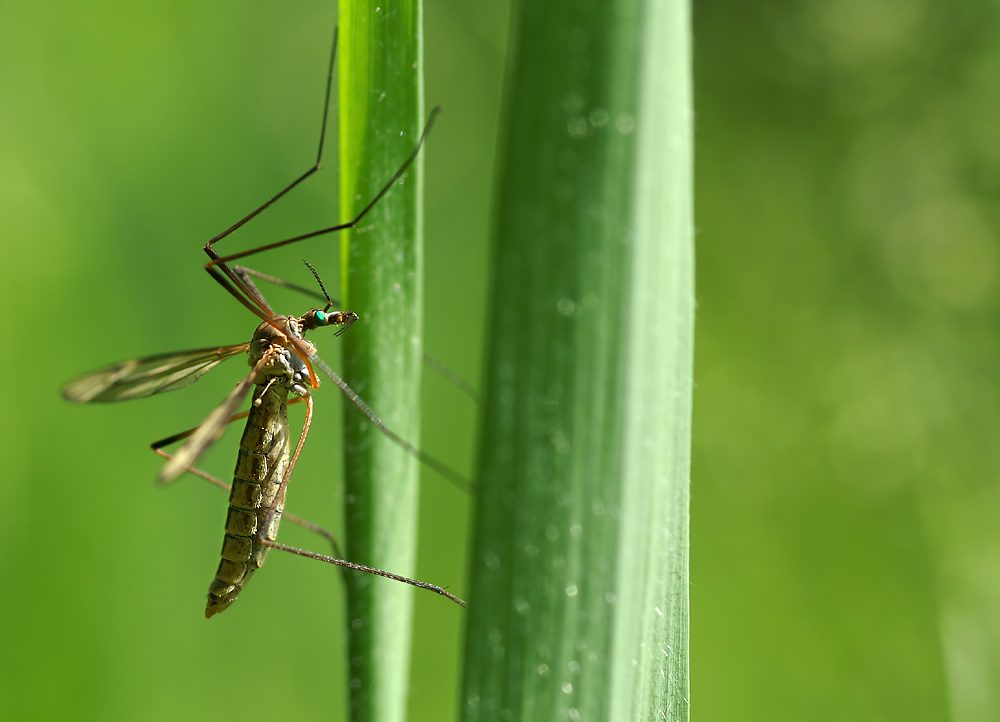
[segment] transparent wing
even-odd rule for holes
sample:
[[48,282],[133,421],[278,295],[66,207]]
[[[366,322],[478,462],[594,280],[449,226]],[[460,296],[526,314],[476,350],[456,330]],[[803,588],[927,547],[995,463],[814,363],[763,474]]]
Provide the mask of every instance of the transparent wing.
[[158,477],[160,483],[169,483],[194,464],[207,448],[221,436],[233,413],[240,404],[268,359],[265,355],[254,368],[226,397],[195,431],[184,445],[165,464]]
[[67,384],[62,392],[66,399],[75,402],[108,402],[140,398],[188,386],[221,362],[246,351],[249,345],[245,343],[240,345],[208,348],[172,353],[161,354],[127,361],[87,374]]

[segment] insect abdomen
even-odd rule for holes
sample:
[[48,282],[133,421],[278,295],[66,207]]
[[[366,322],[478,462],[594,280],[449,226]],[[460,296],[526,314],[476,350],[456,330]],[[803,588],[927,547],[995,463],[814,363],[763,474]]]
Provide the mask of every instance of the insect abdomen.
[[[287,406],[287,388],[273,383],[266,391],[264,385],[256,387],[239,450],[230,497],[225,536],[218,570],[209,588],[206,618],[223,611],[231,605],[251,576],[263,563],[270,548],[260,543],[259,531],[267,521],[271,506],[279,489],[289,461]],[[284,503],[283,494],[275,508],[275,513],[264,536],[271,541],[276,538]]]

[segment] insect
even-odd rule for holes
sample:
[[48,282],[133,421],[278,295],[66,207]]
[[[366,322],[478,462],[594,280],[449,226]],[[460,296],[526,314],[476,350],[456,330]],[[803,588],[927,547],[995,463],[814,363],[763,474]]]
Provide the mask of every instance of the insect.
[[[204,250],[210,259],[205,267],[211,276],[261,321],[249,343],[165,354],[130,360],[86,374],[64,386],[63,396],[71,401],[85,403],[136,399],[189,386],[222,361],[246,353],[251,370],[197,429],[154,443],[152,448],[168,460],[157,478],[166,484],[188,470],[210,478],[192,467],[205,450],[220,437],[228,422],[247,417],[234,474],[220,564],[209,589],[206,618],[223,611],[233,603],[272,547],[348,568],[379,575],[438,593],[465,607],[465,602],[441,587],[352,562],[284,545],[276,541],[289,480],[307,436],[313,415],[312,391],[320,386],[315,369],[319,368],[380,430],[412,454],[459,484],[461,478],[396,435],[334,371],[324,363],[304,334],[321,327],[338,326],[340,335],[359,317],[352,311],[337,311],[318,274],[307,262],[327,302],[322,308],[314,308],[297,317],[276,314],[250,277],[268,277],[229,262],[304,239],[355,227],[404,174],[418,155],[440,109],[433,110],[417,144],[398,170],[352,221],[224,257],[212,246],[238,229],[318,170],[322,153],[337,45],[335,33],[328,74],[318,157],[315,165],[258,208],[206,243]],[[291,450],[287,405],[301,401],[306,403],[305,421],[296,445]],[[164,452],[161,447],[184,438],[188,440],[175,455]],[[251,408],[242,414],[233,414],[252,388]]]

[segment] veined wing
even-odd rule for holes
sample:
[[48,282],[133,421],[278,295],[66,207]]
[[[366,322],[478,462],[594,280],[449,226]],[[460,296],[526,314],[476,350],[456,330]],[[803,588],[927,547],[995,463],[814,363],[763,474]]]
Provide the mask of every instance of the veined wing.
[[140,398],[188,386],[221,362],[246,351],[249,343],[239,345],[208,348],[172,353],[160,354],[126,361],[85,375],[67,384],[62,391],[64,398],[74,402],[108,402]]
[[221,436],[234,411],[240,404],[263,367],[269,360],[265,354],[250,373],[237,385],[195,431],[184,445],[166,463],[158,476],[158,481],[162,483],[170,483],[195,463],[205,450]]

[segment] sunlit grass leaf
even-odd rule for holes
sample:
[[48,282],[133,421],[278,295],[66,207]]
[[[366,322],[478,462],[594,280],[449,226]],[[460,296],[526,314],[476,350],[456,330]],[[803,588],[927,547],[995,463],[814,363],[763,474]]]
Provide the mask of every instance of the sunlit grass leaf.
[[462,711],[465,719],[574,720],[688,719],[687,568],[693,318],[693,286],[689,21],[687,3],[626,2],[586,5],[568,1],[518,4],[513,21],[514,43],[509,66],[493,257],[492,313],[479,477]]

